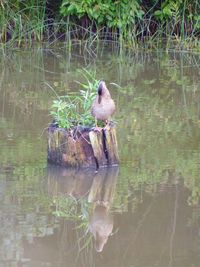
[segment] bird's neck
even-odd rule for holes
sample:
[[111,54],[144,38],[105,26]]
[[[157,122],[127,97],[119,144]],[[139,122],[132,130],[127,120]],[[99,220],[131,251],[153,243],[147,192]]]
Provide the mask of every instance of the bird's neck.
[[98,97],[98,102],[100,105],[102,97],[100,94]]

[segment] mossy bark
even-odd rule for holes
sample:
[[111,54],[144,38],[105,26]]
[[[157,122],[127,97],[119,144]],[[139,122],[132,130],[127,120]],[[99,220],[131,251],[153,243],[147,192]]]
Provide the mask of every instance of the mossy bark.
[[118,165],[119,161],[117,146],[116,130],[114,126],[112,126],[108,129],[102,128],[102,131],[95,131],[91,128],[83,127],[77,127],[72,130],[68,131],[51,125],[48,129],[48,162],[63,166],[70,167],[92,167],[98,169],[99,167],[114,166]]

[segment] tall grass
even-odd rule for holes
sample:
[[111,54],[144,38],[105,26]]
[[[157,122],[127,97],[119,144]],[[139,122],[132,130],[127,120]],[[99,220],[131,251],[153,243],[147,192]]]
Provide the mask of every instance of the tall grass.
[[69,0],[63,0],[56,3],[57,7],[48,8],[48,2],[54,1],[31,0],[23,1],[5,0],[0,2],[0,42],[9,46],[33,45],[34,41],[41,42],[46,41],[51,44],[55,44],[57,40],[62,40],[67,42],[70,46],[73,41],[85,42],[90,46],[94,44],[98,44],[100,40],[107,41],[111,43],[117,43],[122,50],[124,47],[133,48],[137,48],[142,46],[147,48],[160,46],[186,48],[188,49],[195,48],[199,49],[200,45],[200,2],[197,0],[165,0],[161,1],[145,0],[142,1],[138,0],[123,0],[119,1],[109,0],[106,3],[102,0],[79,0],[75,1]]
[[44,36],[45,30],[45,2],[37,0],[38,1],[31,0],[26,1],[1,1],[0,18],[0,26],[1,24],[0,33],[0,38],[1,42],[20,46],[24,42],[29,43],[35,41],[42,41]]

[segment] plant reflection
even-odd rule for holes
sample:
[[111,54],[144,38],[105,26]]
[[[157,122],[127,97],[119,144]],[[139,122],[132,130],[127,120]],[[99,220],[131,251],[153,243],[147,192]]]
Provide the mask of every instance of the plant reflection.
[[[81,223],[85,228],[85,233],[87,228],[94,238],[95,248],[97,252],[101,252],[108,240],[108,238],[111,234],[113,229],[113,217],[110,213],[110,207],[111,209],[118,173],[118,167],[102,169],[97,173],[92,170],[84,170],[66,169],[58,167],[51,167],[48,168],[48,192],[54,197],[55,209],[54,215],[70,218],[77,219],[81,217],[83,222],[85,218],[85,224]],[[82,249],[86,246],[83,243]],[[76,205],[77,209],[73,206]],[[79,203],[81,207],[79,208]],[[81,238],[77,241],[79,242]]]

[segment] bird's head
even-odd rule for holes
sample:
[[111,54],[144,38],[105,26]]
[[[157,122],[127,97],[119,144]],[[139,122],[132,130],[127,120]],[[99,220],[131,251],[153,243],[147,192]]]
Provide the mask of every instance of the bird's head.
[[108,237],[107,235],[101,235],[97,232],[96,231],[95,240],[95,248],[97,252],[102,252],[103,249],[105,244],[107,243]]
[[105,96],[110,96],[110,94],[108,90],[104,81],[100,81],[98,86],[97,91],[99,96],[98,101],[99,105],[101,102],[101,98]]

